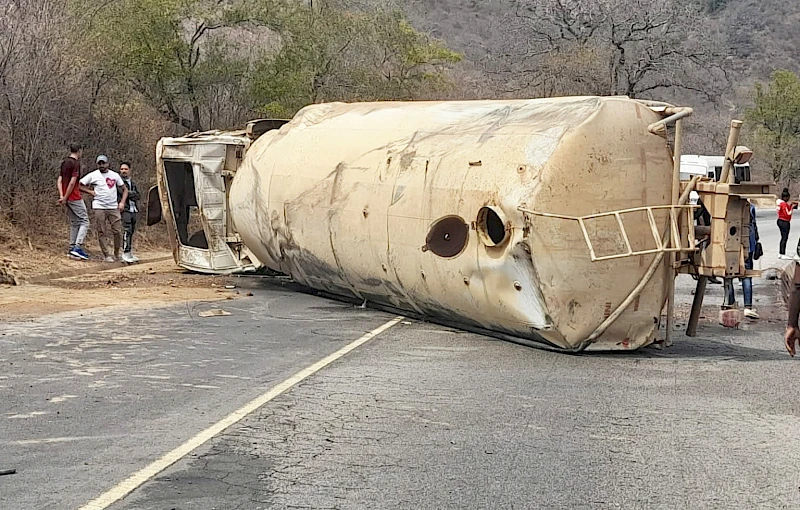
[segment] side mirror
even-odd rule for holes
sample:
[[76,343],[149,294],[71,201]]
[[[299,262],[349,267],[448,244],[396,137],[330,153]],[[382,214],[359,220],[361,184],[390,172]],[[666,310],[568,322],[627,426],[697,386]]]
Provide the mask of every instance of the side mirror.
[[149,189],[148,195],[147,218],[147,225],[150,226],[154,225],[162,221],[162,209],[160,199],[158,186],[154,186]]
[[259,119],[248,122],[245,130],[248,137],[255,139],[267,132],[273,130],[278,129],[285,124],[289,122],[289,120],[281,119]]
[[749,162],[753,155],[753,151],[745,146],[736,146],[734,152],[734,163],[738,165],[743,165]]

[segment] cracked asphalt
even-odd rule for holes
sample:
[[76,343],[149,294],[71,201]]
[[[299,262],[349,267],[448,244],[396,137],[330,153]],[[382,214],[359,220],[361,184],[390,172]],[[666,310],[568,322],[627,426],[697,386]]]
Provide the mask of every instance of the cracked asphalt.
[[[299,370],[337,350],[393,316],[284,289],[280,281],[256,291],[257,296],[228,301],[139,309],[134,306],[113,307],[52,315],[30,321],[0,323],[0,470],[17,469],[16,475],[0,476],[0,509],[77,508]],[[231,316],[199,318],[199,311],[223,307]]]
[[[756,279],[756,300],[763,319],[730,331],[713,323],[722,288],[711,285],[698,338],[677,337],[674,347],[621,354],[567,355],[541,351],[427,323],[404,321],[288,390],[142,485],[110,509],[317,509],[431,508],[800,508],[800,394],[797,390],[800,362],[787,357],[781,344],[782,316],[775,283]],[[230,301],[186,304],[140,310],[130,306],[47,316],[33,321],[0,323],[0,470],[14,468],[18,473],[0,477],[0,509],[76,509],[275,385],[391,319],[391,315],[299,292],[282,280],[264,279],[251,283],[253,296]],[[692,280],[679,278],[680,306],[690,303]],[[197,312],[220,307],[232,315],[199,319]]]
[[[784,355],[775,337],[752,331],[730,332],[726,337],[682,339],[672,349],[623,355],[566,356],[532,349],[421,323],[395,328],[265,406],[187,458],[168,469],[116,507],[128,509],[395,508],[796,508],[800,503],[797,468],[800,464],[800,403],[781,389],[799,366]],[[720,330],[707,324],[705,334]]]

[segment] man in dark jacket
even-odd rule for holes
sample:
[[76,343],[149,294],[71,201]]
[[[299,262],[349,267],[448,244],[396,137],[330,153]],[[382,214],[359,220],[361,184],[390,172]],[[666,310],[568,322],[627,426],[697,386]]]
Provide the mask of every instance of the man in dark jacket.
[[140,261],[132,252],[132,239],[136,229],[140,200],[140,194],[136,185],[132,179],[131,174],[131,164],[126,161],[121,163],[120,168],[120,174],[128,189],[128,196],[121,213],[123,226],[123,251],[122,260],[127,263],[134,263]]

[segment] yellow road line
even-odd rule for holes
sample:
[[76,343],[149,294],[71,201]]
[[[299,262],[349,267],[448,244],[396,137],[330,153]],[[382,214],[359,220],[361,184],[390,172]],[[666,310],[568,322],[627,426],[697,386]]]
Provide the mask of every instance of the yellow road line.
[[103,510],[124,497],[162,471],[240,420],[310,376],[367,342],[376,336],[399,323],[404,317],[398,316],[354,341],[337,351],[295,374],[218,422],[209,427],[147,466],[136,472],[120,483],[97,498],[84,505],[80,510]]

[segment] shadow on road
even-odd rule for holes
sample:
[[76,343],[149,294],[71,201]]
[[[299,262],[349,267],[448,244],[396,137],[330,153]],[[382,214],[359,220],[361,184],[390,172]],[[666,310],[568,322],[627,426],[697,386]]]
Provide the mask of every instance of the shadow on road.
[[[782,336],[783,330],[763,322],[763,326],[756,330],[734,330],[708,323],[701,325],[701,336],[692,338],[677,333],[674,346],[664,349],[658,349],[654,347],[648,347],[635,351],[589,352],[579,355],[602,358],[637,357],[645,359],[651,358],[674,359],[691,359],[706,358],[710,361],[728,360],[733,361],[760,361],[791,360],[782,348]],[[283,276],[268,276],[256,277],[244,276],[237,279],[237,285],[241,288],[269,290],[281,289],[324,297],[344,304],[359,305],[354,301],[311,289],[295,282],[290,278]],[[506,342],[510,345],[515,345],[511,341],[484,335],[480,335],[488,341]],[[440,325],[439,327],[464,331],[460,328],[454,328],[450,325]],[[765,336],[770,339],[774,336],[774,343],[766,343]],[[436,325],[437,320],[423,320]],[[742,345],[747,343],[759,344],[761,346]],[[397,310],[383,310],[395,313],[402,313]],[[536,346],[527,348],[539,350]],[[761,340],[753,340],[756,335]],[[556,353],[561,356],[569,353]]]
[[698,359],[705,358],[711,361],[725,360],[746,362],[755,361],[775,361],[782,360],[791,361],[791,358],[782,350],[782,339],[780,334],[775,335],[774,349],[770,348],[762,348],[739,344],[731,342],[731,337],[736,341],[747,341],[747,332],[741,331],[742,335],[730,334],[724,339],[678,337],[672,347],[661,349],[650,347],[630,352],[617,352],[593,353],[589,355],[605,358],[622,356],[648,359],[652,358],[671,359]]

